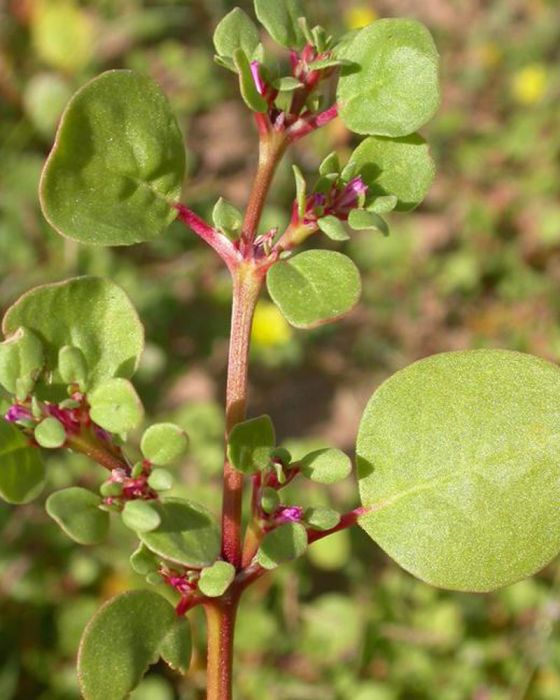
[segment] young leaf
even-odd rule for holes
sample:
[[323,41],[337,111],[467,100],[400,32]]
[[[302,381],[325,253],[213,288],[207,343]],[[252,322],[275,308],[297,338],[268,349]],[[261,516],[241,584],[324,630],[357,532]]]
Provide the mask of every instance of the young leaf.
[[180,196],[185,167],[185,157],[182,137],[166,98],[155,83],[148,77],[125,70],[108,71],[86,84],[71,100],[62,117],[54,147],[47,161],[40,185],[40,195],[43,212],[49,223],[63,235],[83,242],[101,245],[127,245],[153,239],[165,230],[177,214],[171,204]]
[[17,379],[28,377],[32,380],[42,367],[44,362],[44,356],[42,344],[35,334],[28,329],[23,327],[15,330],[13,334],[0,344],[0,383],[10,394],[15,394],[17,390]]
[[280,91],[285,91],[289,92],[302,87],[302,83],[297,79],[290,76],[278,78],[272,82],[273,87]]
[[129,558],[130,564],[133,570],[140,575],[145,576],[153,572],[157,572],[159,566],[157,557],[141,543]]
[[237,470],[247,474],[256,472],[267,467],[270,461],[270,451],[276,445],[274,427],[269,416],[264,415],[235,424],[228,437],[227,455],[230,462]]
[[300,462],[300,468],[303,475],[307,478],[318,483],[325,484],[332,484],[344,479],[351,473],[352,465],[350,458],[341,450],[334,448],[324,448],[312,452],[306,455]]
[[333,509],[326,507],[313,507],[305,509],[303,517],[305,522],[312,528],[318,530],[328,530],[336,526],[340,521],[340,514]]
[[318,219],[317,223],[321,231],[323,231],[330,239],[338,241],[344,241],[350,238],[341,220],[334,216],[330,215]]
[[166,491],[172,488],[174,480],[172,475],[168,470],[158,468],[152,471],[148,479],[148,485],[156,491]]
[[233,205],[220,197],[213,208],[212,215],[213,225],[226,235],[232,240],[236,240],[239,236],[243,219],[242,213]]
[[2,329],[5,335],[12,335],[23,325],[37,335],[43,343],[46,364],[45,369],[53,373],[53,381],[58,384],[62,381],[58,371],[58,354],[60,349],[68,345],[78,347],[83,354],[88,368],[88,380],[92,386],[115,375],[128,378],[135,372],[143,348],[144,332],[136,312],[125,292],[111,281],[94,277],[79,277],[59,283],[44,285],[31,290],[18,299],[7,311],[3,320]]
[[358,66],[343,67],[337,90],[337,96],[342,120],[350,130],[360,134],[370,134],[399,137],[411,134],[432,118],[439,105],[440,97],[438,79],[438,54],[431,35],[424,25],[414,20],[400,19],[383,19],[374,22],[357,33],[338,55]]
[[371,204],[367,206],[367,210],[375,213],[380,215],[384,215],[389,213],[395,209],[398,202],[398,198],[394,195],[383,195],[375,198]]
[[301,219],[304,217],[306,205],[306,181],[301,171],[298,166],[294,165],[292,167],[294,175],[296,187],[296,199],[298,207],[298,215]]
[[323,176],[333,174],[338,174],[340,171],[340,164],[337,152],[333,151],[324,158],[319,167],[319,174]]
[[198,583],[199,590],[205,595],[209,597],[219,597],[226,591],[234,579],[236,574],[235,567],[230,563],[223,561],[216,561],[209,567],[202,570]]
[[71,539],[80,544],[85,545],[97,544],[103,541],[108,533],[110,517],[108,512],[102,510],[98,507],[102,502],[98,495],[86,489],[79,487],[71,487],[52,493],[46,501],[46,510],[49,516],[54,519],[61,528]]
[[119,700],[127,696],[140,681],[150,665],[156,662],[160,655],[174,667],[183,670],[187,667],[191,649],[190,635],[186,618],[177,619],[173,606],[158,594],[145,590],[135,590],[120,595],[105,603],[87,625],[81,641],[78,657],[78,673],[81,690],[85,700]]
[[144,432],[141,442],[141,450],[144,457],[151,462],[159,466],[167,465],[181,457],[187,448],[188,444],[188,438],[185,432],[173,423],[159,423],[151,426]]
[[9,503],[19,504],[26,503],[34,499],[41,491],[44,485],[45,475],[45,470],[38,448],[30,446],[28,439],[17,427],[0,418],[0,497]]
[[49,449],[54,449],[62,447],[66,440],[66,435],[64,426],[60,421],[53,417],[47,417],[40,422],[35,428],[34,433],[34,438],[41,447]]
[[69,384],[77,383],[83,387],[87,378],[88,373],[86,360],[80,349],[74,346],[66,345],[60,349],[58,357],[58,371],[63,382]]
[[290,561],[304,554],[307,548],[307,534],[304,526],[299,523],[286,523],[267,533],[263,539],[257,553],[257,561],[264,569],[273,569],[282,563]]
[[298,19],[305,14],[300,0],[254,0],[254,4],[256,16],[276,42],[287,48],[302,49],[305,43],[305,37]]
[[263,489],[261,499],[261,507],[265,513],[271,514],[277,509],[280,504],[280,497],[276,489],[268,487]]
[[91,419],[102,428],[113,433],[124,433],[137,427],[142,420],[144,414],[141,402],[133,386],[128,380],[120,378],[112,378],[98,385],[88,396]]
[[158,510],[154,507],[155,501],[133,500],[125,503],[122,513],[122,519],[124,524],[130,529],[136,532],[149,532],[154,530],[161,524],[161,518]]
[[239,76],[240,93],[247,106],[254,112],[262,113],[266,112],[268,108],[268,104],[258,90],[254,79],[249,60],[242,49],[237,49],[234,53],[233,59]]
[[360,525],[398,563],[419,578],[442,588],[484,592],[512,583],[538,571],[560,552],[558,456],[560,445],[560,415],[558,408],[560,369],[555,365],[525,354],[501,350],[478,350],[444,353],[419,361],[392,376],[373,394],[361,421],[357,446],[361,500],[372,512],[360,519]]
[[232,11],[227,14],[219,23],[214,31],[213,40],[216,51],[219,56],[224,57],[233,58],[236,50],[241,49],[247,56],[251,58],[260,42],[259,32],[255,24],[245,12],[240,7],[235,7]]
[[156,509],[161,519],[161,524],[155,530],[148,532],[139,532],[138,535],[145,546],[160,557],[176,563],[197,568],[210,565],[219,556],[221,543],[220,532],[218,527],[214,520],[203,506],[189,501],[175,498],[168,498],[158,502],[154,502],[152,507]]
[[433,181],[435,174],[435,165],[426,142],[419,134],[413,134],[409,136],[396,139],[372,136],[366,139],[357,147],[350,158],[368,188],[368,195],[396,195],[398,202],[396,208],[399,212],[413,209],[423,200]]
[[267,288],[272,299],[292,325],[299,328],[311,328],[334,320],[349,312],[358,301],[361,290],[360,275],[355,265],[348,257],[337,252],[320,250],[312,250],[303,252],[288,259],[278,262],[271,267],[267,276]]
[[350,212],[348,219],[348,223],[351,228],[355,230],[366,230],[371,229],[379,231],[385,236],[389,235],[389,229],[387,223],[377,214],[373,212],[360,209],[355,209]]

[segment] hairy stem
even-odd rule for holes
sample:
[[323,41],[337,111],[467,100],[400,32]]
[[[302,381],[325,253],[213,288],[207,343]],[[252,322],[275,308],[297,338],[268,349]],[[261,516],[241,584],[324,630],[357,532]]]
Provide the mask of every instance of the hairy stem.
[[234,594],[211,601],[207,601],[204,605],[207,621],[208,641],[207,694],[207,700],[232,700],[232,685],[231,681],[233,660],[233,643],[235,622],[239,596]]

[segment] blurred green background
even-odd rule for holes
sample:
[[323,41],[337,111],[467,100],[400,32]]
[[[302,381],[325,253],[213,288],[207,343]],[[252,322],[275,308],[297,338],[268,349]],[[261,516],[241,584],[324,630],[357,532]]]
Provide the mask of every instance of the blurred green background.
[[[392,234],[387,240],[369,233],[355,234],[346,246],[363,273],[364,293],[360,307],[340,323],[313,332],[292,331],[265,298],[259,306],[255,320],[250,412],[269,411],[285,444],[296,452],[312,445],[332,444],[352,452],[359,416],[372,390],[392,372],[429,353],[462,348],[499,346],[529,352],[557,361],[560,351],[560,7],[558,0],[314,0],[308,0],[309,16],[338,34],[384,16],[410,16],[423,20],[435,35],[443,60],[444,102],[438,117],[423,131],[432,145],[440,173],[425,204],[411,215],[392,215]],[[224,0],[165,1],[131,0],[5,0],[0,5],[0,304],[2,310],[31,285],[86,273],[110,276],[129,292],[146,325],[148,344],[136,382],[151,416],[175,420],[190,432],[193,448],[180,468],[182,484],[176,491],[219,509],[223,389],[228,327],[229,280],[215,258],[178,223],[155,243],[117,249],[88,248],[58,237],[41,218],[37,196],[38,179],[62,109],[71,94],[89,78],[112,66],[132,68],[152,74],[169,96],[187,140],[189,172],[183,201],[207,216],[219,194],[243,206],[256,157],[254,128],[237,94],[234,77],[212,63],[211,31],[219,19],[235,3]],[[555,562],[538,576],[486,597],[434,590],[401,571],[357,529],[314,544],[306,558],[267,577],[249,592],[240,616],[237,643],[236,698],[242,700],[552,700],[560,698],[560,567]],[[127,559],[134,545],[131,533],[115,527],[108,545],[87,550],[71,543],[46,516],[40,502],[15,509],[0,504],[0,700],[71,700],[79,697],[74,669],[77,644],[85,622],[104,598],[144,582],[130,572]],[[204,697],[204,632],[199,610],[192,613],[196,650],[191,674],[183,680],[156,666],[133,696],[137,700],[194,700]],[[309,174],[333,147],[348,154],[354,144],[338,121],[299,145],[292,157]],[[50,490],[74,483],[97,485],[102,472],[73,456],[58,455],[50,461]],[[278,174],[262,228],[285,224],[294,192],[288,162]],[[345,511],[357,505],[355,482],[351,479],[327,493],[311,486],[304,496],[310,504],[329,503]]]

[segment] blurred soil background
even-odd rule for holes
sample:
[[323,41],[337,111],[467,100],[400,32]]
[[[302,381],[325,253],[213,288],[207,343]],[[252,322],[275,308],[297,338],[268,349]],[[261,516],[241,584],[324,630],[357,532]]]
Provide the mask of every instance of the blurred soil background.
[[[296,454],[311,446],[333,445],[352,452],[359,418],[369,395],[383,379],[416,359],[435,352],[473,347],[507,347],[559,361],[560,341],[560,0],[307,0],[308,16],[338,34],[385,16],[418,17],[433,31],[443,60],[444,103],[437,117],[424,130],[438,164],[438,177],[425,203],[412,214],[391,216],[391,237],[357,232],[345,246],[362,271],[364,288],[361,305],[340,323],[313,331],[293,331],[264,296],[257,310],[253,338],[250,411],[271,413],[282,441]],[[235,3],[224,0],[88,0],[0,0],[0,306],[2,311],[30,286],[80,274],[108,275],[129,292],[146,326],[148,344],[136,382],[151,418],[176,420],[191,434],[191,451],[179,469],[182,481],[175,492],[204,502],[218,512],[222,451],[222,409],[229,317],[229,280],[219,263],[190,232],[176,222],[159,241],[130,248],[103,249],[76,245],[52,232],[40,213],[36,186],[64,104],[78,87],[104,69],[125,67],[149,73],[167,93],[185,134],[189,167],[183,200],[207,217],[220,194],[243,207],[256,160],[256,134],[231,74],[212,63],[211,29]],[[560,693],[560,566],[555,562],[538,576],[486,597],[435,590],[402,572],[357,529],[315,544],[306,558],[267,577],[248,595],[239,620],[236,688],[237,700],[558,700]],[[14,509],[0,504],[0,700],[75,700],[79,695],[73,667],[82,626],[105,598],[144,582],[130,571],[127,559],[135,544],[131,534],[115,527],[108,545],[87,550],[71,543],[47,517],[40,502]],[[133,695],[134,700],[197,700],[204,697],[203,627],[197,610],[193,616],[196,650],[192,673],[182,680],[157,665]],[[300,144],[290,157],[310,176],[327,153],[337,147],[344,158],[355,145],[338,120]],[[76,457],[57,455],[49,461],[50,490],[77,483],[96,486],[103,475]],[[261,229],[285,225],[295,192],[289,161],[280,169]],[[358,503],[354,478],[327,493],[311,486],[304,495],[308,502],[350,509]]]

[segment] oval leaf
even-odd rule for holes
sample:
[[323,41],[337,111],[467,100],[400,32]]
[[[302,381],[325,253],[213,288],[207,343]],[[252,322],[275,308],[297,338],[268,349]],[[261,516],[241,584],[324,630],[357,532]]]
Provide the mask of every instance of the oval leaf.
[[104,73],[87,84],[72,98],[62,117],[53,149],[47,161],[40,185],[40,195],[43,212],[50,224],[61,234],[83,242],[101,245],[127,245],[156,238],[173,220],[177,211],[170,205],[180,197],[185,165],[185,156],[182,136],[165,96],[150,78],[125,70],[113,70]]
[[0,497],[9,503],[20,504],[29,502],[39,494],[44,486],[45,472],[39,449],[30,446],[29,441],[21,431],[13,425],[0,418]]
[[415,20],[395,19],[381,19],[359,31],[340,54],[354,65],[343,67],[337,90],[341,118],[348,128],[357,133],[399,137],[411,134],[432,118],[438,107],[440,99],[438,70],[439,62],[438,54],[432,38],[425,26]]
[[487,591],[509,584],[537,572],[560,551],[560,482],[558,478],[558,456],[560,445],[560,414],[557,407],[560,390],[560,369],[533,356],[501,350],[442,353],[422,360],[395,374],[374,393],[361,420],[358,443],[361,500],[373,512],[360,519],[360,524],[379,545],[404,568],[429,583],[449,589]]
[[351,473],[352,465],[350,458],[342,451],[336,448],[324,448],[312,452],[306,455],[300,462],[300,468],[303,475],[307,478],[318,483],[327,484],[333,484],[347,477]]
[[260,42],[258,30],[255,24],[241,8],[236,7],[219,22],[214,32],[213,40],[217,55],[233,58],[235,51],[240,48],[247,56],[251,58]]
[[50,495],[46,502],[46,508],[47,512],[70,538],[79,544],[92,545],[103,541],[107,534],[110,520],[109,513],[100,509],[102,501],[98,495],[86,489],[78,487],[71,487],[56,492]]
[[230,462],[236,469],[244,473],[250,474],[266,468],[270,462],[270,454],[275,445],[275,433],[273,424],[268,414],[254,418],[246,420],[236,424],[230,432],[228,438],[227,455]]
[[[81,689],[85,700],[122,700],[133,690],[147,670],[161,656],[174,667],[183,670],[187,667],[190,656],[190,636],[187,619],[178,620],[173,607],[161,595],[145,590],[137,590],[122,594],[105,603],[87,625],[81,641],[78,658],[78,673]],[[179,651],[178,641],[184,646]]]
[[305,43],[305,38],[298,19],[305,15],[300,0],[282,0],[271,2],[271,0],[254,0],[255,14],[273,39],[281,45],[287,48],[302,49]]
[[31,381],[39,372],[42,367],[44,359],[42,344],[35,334],[26,328],[18,328],[10,337],[0,344],[0,384],[10,393],[14,395],[17,391],[17,379],[30,377]]
[[159,423],[151,426],[144,432],[141,442],[141,450],[144,457],[155,465],[166,465],[178,459],[185,451],[188,445],[188,439],[184,431],[172,423]]
[[109,432],[118,433],[125,433],[137,427],[143,417],[143,408],[140,400],[133,386],[128,380],[120,378],[112,378],[98,385],[88,396],[91,419],[98,425]]
[[131,377],[136,368],[143,348],[144,338],[143,327],[128,297],[121,288],[108,280],[94,277],[79,277],[62,282],[41,286],[31,290],[18,299],[7,311],[3,320],[2,329],[5,335],[12,335],[21,325],[33,331],[43,343],[46,354],[46,370],[53,373],[53,382],[59,383],[63,382],[58,372],[59,350],[68,345],[80,348],[88,368],[88,380],[92,386],[113,376]]
[[270,296],[291,324],[299,328],[310,328],[337,319],[351,310],[358,301],[361,291],[360,275],[355,265],[347,256],[333,251],[314,250],[301,253],[284,261],[278,262],[272,266],[267,275],[267,285]]
[[176,563],[197,568],[210,565],[218,556],[220,552],[221,541],[219,528],[209,513],[203,506],[189,501],[173,498],[169,498],[159,502],[153,502],[152,507],[160,514],[161,523],[156,529],[150,532],[139,532],[138,535],[147,548],[163,558]]
[[202,570],[198,583],[199,590],[205,595],[209,597],[219,597],[226,591],[234,579],[236,574],[235,567],[230,563],[223,561],[217,561],[209,567]]
[[122,518],[123,522],[129,529],[139,532],[148,532],[156,529],[161,524],[161,519],[157,510],[153,505],[154,501],[137,500],[133,500],[125,503],[122,513]]
[[257,553],[257,561],[264,569],[272,569],[283,563],[290,561],[304,554],[307,548],[307,533],[304,526],[299,523],[286,523],[267,533],[263,539]]

